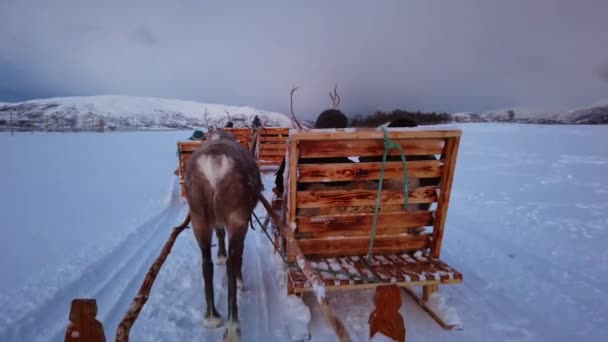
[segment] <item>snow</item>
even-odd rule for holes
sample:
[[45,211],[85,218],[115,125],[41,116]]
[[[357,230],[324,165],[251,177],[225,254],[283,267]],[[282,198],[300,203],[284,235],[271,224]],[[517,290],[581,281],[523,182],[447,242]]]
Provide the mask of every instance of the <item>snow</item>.
[[378,332],[374,334],[374,336],[368,341],[373,342],[394,342],[395,340],[391,338],[388,337],[380,332]]
[[439,316],[446,324],[455,326],[459,329],[461,329],[463,325],[461,320],[455,307],[449,306],[446,301],[446,298],[439,293],[433,293],[430,297],[427,303],[428,307],[438,314]]
[[[540,341],[602,340],[608,333],[608,229],[608,135],[602,126],[551,126],[508,124],[460,124],[463,133],[443,242],[442,260],[464,274],[464,283],[439,287],[441,296],[433,297],[433,303],[449,321],[462,323],[462,331],[444,331],[409,297],[404,295],[401,313],[405,320],[408,340],[443,341]],[[129,306],[151,264],[158,255],[173,226],[179,224],[187,211],[172,171],[176,168],[176,140],[188,137],[192,132],[165,132],[0,134],[0,220],[3,237],[0,241],[0,341],[63,341],[71,299],[80,297],[97,299],[99,320],[103,322],[108,340],[112,340],[118,323]],[[243,274],[245,289],[239,292],[239,311],[243,341],[289,341],[290,334],[303,336],[308,325],[312,341],[330,341],[335,339],[312,293],[302,299],[286,296],[285,267],[259,228],[247,233]],[[152,289],[151,295],[130,334],[133,341],[219,340],[226,328],[206,329],[202,326],[204,303],[199,250],[191,230],[186,230],[177,240]],[[325,292],[327,300],[348,329],[353,341],[368,341],[368,318],[373,306],[373,290]],[[216,307],[226,319],[226,267],[215,265]],[[265,194],[270,199],[273,172],[264,174]],[[255,210],[264,217],[261,205]]]

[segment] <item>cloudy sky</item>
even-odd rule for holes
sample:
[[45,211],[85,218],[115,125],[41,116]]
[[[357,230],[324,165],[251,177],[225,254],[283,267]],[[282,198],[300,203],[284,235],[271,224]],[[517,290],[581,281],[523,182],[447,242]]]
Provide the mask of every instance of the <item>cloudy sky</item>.
[[122,0],[0,0],[0,101],[13,101],[44,97],[104,94],[120,94],[163,97],[250,106],[284,112],[289,110],[289,92],[293,83],[300,87],[295,96],[295,111],[304,117],[313,116],[330,105],[328,92],[337,81],[342,101],[341,108],[350,114],[379,109],[401,108],[440,111],[479,111],[512,106],[554,109],[580,107],[608,97],[608,0],[448,0],[238,1],[168,0],[127,1]]

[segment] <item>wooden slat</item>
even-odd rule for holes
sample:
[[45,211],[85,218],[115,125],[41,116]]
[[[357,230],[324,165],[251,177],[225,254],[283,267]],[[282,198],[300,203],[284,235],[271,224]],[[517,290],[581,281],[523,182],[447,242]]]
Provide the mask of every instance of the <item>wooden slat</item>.
[[[340,164],[298,164],[298,181],[303,183],[312,182],[343,181],[370,180],[374,180],[379,179],[381,164],[376,162],[368,162],[364,163]],[[409,177],[426,178],[435,178],[441,176],[442,161],[410,161],[406,163]],[[404,170],[402,162],[387,162],[385,166],[384,175],[384,179],[403,179]]]
[[[326,236],[345,234],[345,236],[357,236],[355,235],[369,236],[372,226],[374,214],[355,214],[353,215],[319,216],[313,217],[303,217],[297,218],[297,233],[333,233]],[[381,235],[393,233],[403,232],[408,228],[420,227],[433,225],[433,212],[429,211],[414,212],[379,213],[377,224],[377,234]]]
[[289,135],[291,129],[290,128],[280,127],[268,127],[266,128],[260,128],[259,131],[261,135],[261,136],[282,135],[286,136]]
[[[296,209],[296,181],[298,146],[297,142],[288,140],[287,145],[287,154],[286,159],[287,177],[284,178],[284,187],[287,197],[287,206],[286,204],[287,212],[287,216],[285,221],[290,229],[292,225],[295,225]],[[294,262],[295,260],[294,248],[292,248],[288,245],[288,250],[287,257],[289,262]]]
[[285,144],[263,144],[259,146],[259,151],[283,151],[283,153],[286,149],[287,148]]
[[[370,265],[362,256],[338,257],[337,259],[342,266],[342,271],[358,278],[345,285],[343,281],[336,282],[333,278],[326,279],[325,284],[328,290],[345,290],[371,288],[384,284],[393,283],[401,286],[424,285],[451,284],[462,283],[463,275],[438,259],[425,258],[426,261],[417,261],[412,258],[408,257],[413,262],[406,262],[402,253],[391,254],[374,256]],[[295,292],[307,292],[312,290],[305,277],[302,277],[301,271],[292,268],[288,274]],[[311,257],[311,261],[317,262],[323,258]]]
[[178,142],[178,150],[181,152],[192,152],[199,148],[202,145],[203,141],[189,141],[185,142]]
[[261,162],[268,162],[280,164],[283,159],[284,159],[284,155],[280,156],[275,156],[259,155],[258,157],[258,161]]
[[[300,157],[305,158],[337,157],[358,156],[382,156],[384,152],[383,140],[316,140],[314,141],[304,141],[300,142]],[[442,153],[445,141],[444,139],[403,139],[393,141],[403,147],[405,155],[433,155]],[[389,155],[399,155],[398,149],[392,149]]]
[[[360,206],[375,205],[377,196],[377,190],[350,189],[352,190],[303,191],[297,191],[297,208],[339,207],[342,206]],[[431,186],[421,187],[409,192],[409,204],[426,203],[432,203],[437,200],[436,193],[437,187]],[[404,204],[404,195],[403,191],[389,190],[383,190],[381,196],[381,201],[383,205],[398,204]]]
[[267,143],[284,143],[287,141],[288,137],[289,136],[262,136],[258,139],[262,142]]
[[447,166],[443,168],[440,196],[437,208],[437,214],[433,233],[434,235],[434,242],[432,248],[432,256],[439,259],[443,235],[453,180],[454,176],[460,140],[460,136],[455,138],[449,139],[442,157],[446,162]]
[[[376,139],[382,141],[384,137],[384,133],[379,128],[346,128],[344,129],[290,129],[289,134],[292,139],[301,141],[312,140],[334,140],[357,139]],[[418,127],[414,128],[387,128],[389,139],[403,139],[444,138],[460,137],[462,133],[461,129],[453,127]]]
[[[324,257],[335,256],[358,255],[366,254],[369,249],[369,237],[355,237],[351,238],[317,238],[297,239],[303,254],[310,256],[320,256]],[[430,245],[429,235],[415,236],[396,236],[377,236],[374,242],[374,246],[373,250],[374,254],[380,254],[393,253],[411,250],[418,250],[428,248]]]

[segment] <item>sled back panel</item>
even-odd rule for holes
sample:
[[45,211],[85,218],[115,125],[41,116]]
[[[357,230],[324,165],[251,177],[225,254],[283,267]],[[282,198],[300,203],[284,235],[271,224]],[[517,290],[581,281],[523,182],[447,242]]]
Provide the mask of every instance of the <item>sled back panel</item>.
[[184,180],[187,163],[194,151],[200,147],[204,141],[181,141],[177,143],[178,150],[179,168],[179,175],[181,190],[181,195],[186,197],[186,192],[185,187]]
[[223,128],[223,131],[224,130],[231,133],[235,135],[240,144],[242,145],[248,150],[250,149],[252,141],[252,136],[253,130],[250,128]]
[[[383,132],[378,129],[314,129],[310,130],[291,130],[287,144],[284,211],[283,219],[295,229],[297,241],[305,256],[315,257],[359,256],[368,254],[384,148]],[[408,209],[405,209],[406,200],[404,194],[404,170],[402,161],[388,161],[385,166],[373,252],[378,255],[421,250],[435,258],[439,258],[461,132],[459,129],[441,128],[392,128],[387,130],[389,138],[402,147],[405,155],[409,181],[421,180],[427,185],[408,184]],[[399,157],[398,149],[393,149],[388,156]],[[287,242],[286,246],[288,258],[294,259]]]
[[286,150],[286,143],[290,129],[282,127],[263,127],[258,130],[258,140],[256,154],[259,166],[271,165],[272,166],[279,166],[284,157]]

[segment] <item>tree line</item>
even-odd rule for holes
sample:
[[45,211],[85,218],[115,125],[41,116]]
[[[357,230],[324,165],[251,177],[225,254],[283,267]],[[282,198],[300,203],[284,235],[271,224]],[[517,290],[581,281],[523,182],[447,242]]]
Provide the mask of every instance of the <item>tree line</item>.
[[443,124],[453,122],[452,115],[448,113],[422,112],[418,111],[414,112],[398,109],[389,112],[379,111],[366,115],[358,114],[351,120],[351,127],[377,127],[389,121],[393,121],[399,119],[408,119],[413,121],[419,125],[424,125]]

